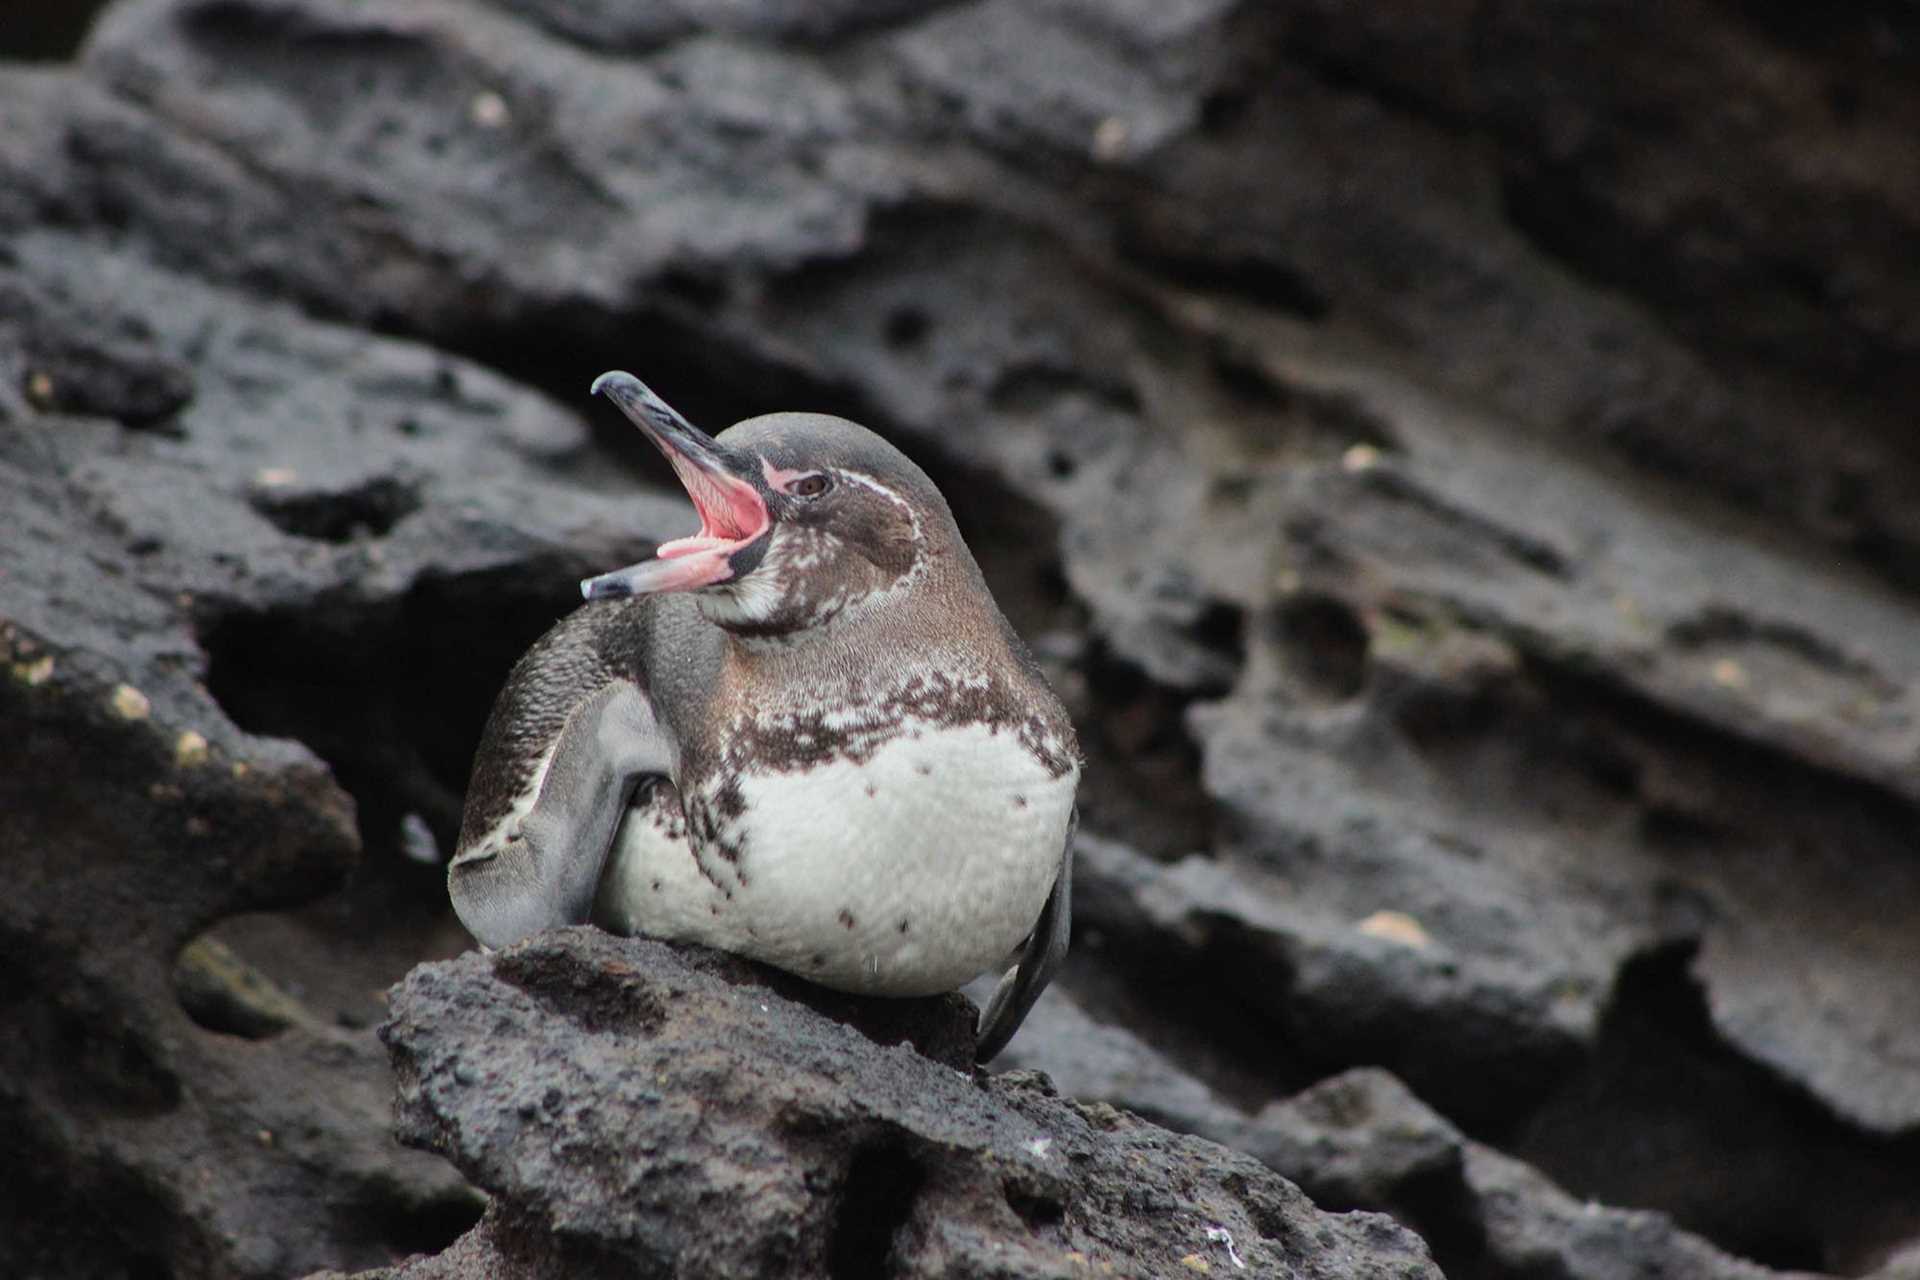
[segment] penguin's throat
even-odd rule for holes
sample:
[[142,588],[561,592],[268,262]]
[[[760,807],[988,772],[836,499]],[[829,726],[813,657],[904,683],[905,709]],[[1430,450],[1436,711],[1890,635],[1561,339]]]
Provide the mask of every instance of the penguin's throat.
[[731,561],[736,568],[751,564],[751,569],[699,596],[699,608],[705,618],[751,648],[788,647],[813,641],[832,643],[842,627],[871,617],[908,590],[918,574],[890,574],[848,548],[839,538],[822,530],[777,524],[770,538]]
[[723,472],[710,471],[695,462],[675,456],[672,464],[702,522],[698,533],[663,543],[656,550],[656,559],[671,560],[701,553],[717,553],[724,558],[768,532],[772,518],[763,498],[752,484]]

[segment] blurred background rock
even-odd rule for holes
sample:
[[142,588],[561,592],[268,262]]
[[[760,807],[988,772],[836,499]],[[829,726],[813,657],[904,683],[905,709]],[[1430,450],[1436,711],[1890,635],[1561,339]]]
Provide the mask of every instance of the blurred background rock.
[[[1239,1148],[1331,1208],[1392,1212],[1453,1276],[1920,1274],[1920,431],[1920,10],[1891,1],[1826,12],[1747,0],[1471,5],[1037,0],[605,4],[560,0],[127,0],[105,7],[12,0],[0,20],[0,1012],[0,1154],[20,1181],[0,1207],[0,1272],[25,1275],[276,1276],[449,1252],[446,1274],[520,1238],[475,1231],[482,1184],[524,1225],[583,1186],[525,1182],[489,1147],[490,1101],[407,1094],[412,1135],[459,1164],[392,1143],[385,992],[415,965],[464,950],[441,882],[474,737],[509,664],[575,597],[573,581],[685,530],[685,502],[641,443],[583,390],[603,368],[630,367],[709,428],[774,408],[843,412],[895,438],[942,484],[1001,601],[1071,704],[1089,754],[1073,960],[1000,1066],[1043,1068],[1064,1093]],[[988,1166],[915,1138],[833,1164],[825,1196],[895,1233],[827,1253],[915,1274],[961,1265],[924,1232],[929,1208],[1046,1269],[1089,1239],[1091,1184],[1024,1190],[982,1209],[875,1190],[960,1185]],[[568,1042],[473,962],[418,978],[419,1007],[513,1010],[528,1053],[566,1059]],[[393,1052],[451,1064],[473,1028],[410,1022]],[[557,988],[591,993],[603,954],[574,941],[550,953]],[[1016,1080],[994,1104],[1058,1116]],[[657,958],[634,990],[681,981]]]

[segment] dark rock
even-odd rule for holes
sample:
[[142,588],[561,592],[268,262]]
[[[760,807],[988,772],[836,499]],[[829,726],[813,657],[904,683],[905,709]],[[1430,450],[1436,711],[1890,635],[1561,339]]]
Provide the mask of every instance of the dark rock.
[[[63,300],[8,313],[24,351],[72,351],[102,332],[139,333],[142,368],[193,368],[194,389],[156,434],[110,369],[52,365],[50,377],[81,379],[72,399],[22,397],[0,419],[0,490],[11,530],[0,549],[0,841],[11,887],[0,907],[9,1039],[0,1056],[8,1156],[32,1184],[6,1206],[6,1269],[57,1276],[159,1266],[185,1274],[280,1275],[326,1263],[374,1261],[451,1236],[478,1212],[469,1192],[443,1165],[391,1147],[384,1128],[386,1073],[369,1033],[342,1029],[254,966],[275,944],[236,957],[201,932],[230,917],[307,903],[343,881],[368,845],[384,857],[364,879],[389,879],[403,808],[426,808],[448,829],[487,692],[540,618],[516,621],[503,637],[445,645],[513,601],[566,599],[579,548],[599,544],[606,559],[638,549],[627,529],[650,508],[556,478],[586,442],[580,426],[528,393],[443,354],[312,323],[290,309],[251,302],[56,231],[14,238],[0,281],[9,296]],[[405,969],[421,942],[399,962],[330,961],[370,988]],[[474,681],[472,712],[435,729],[451,685]],[[370,734],[405,767],[383,777],[352,744]],[[127,424],[39,411],[67,401],[128,416]],[[78,1228],[105,1199],[131,1205],[104,1230]],[[376,914],[341,929],[367,949],[388,923]],[[529,590],[511,577],[532,560],[554,574]],[[293,732],[342,761],[336,775],[310,748],[272,734]],[[399,715],[410,695],[431,712]]]
[[1913,1241],[1889,1255],[1882,1266],[1871,1273],[1871,1280],[1911,1280],[1915,1277],[1920,1277],[1920,1241]]
[[192,376],[184,363],[168,360],[154,351],[139,321],[122,324],[135,332],[102,338],[94,318],[75,314],[14,276],[0,293],[0,343],[8,358],[0,378],[6,385],[6,398],[15,413],[30,406],[33,411],[113,418],[133,427],[161,425],[192,399]]
[[491,4],[555,34],[607,53],[645,53],[705,30],[769,41],[817,45],[858,35],[873,28],[900,22],[941,7],[946,0],[774,0],[764,3],[741,4],[726,0],[698,0],[666,6],[635,6],[615,0],[487,0]]
[[[1505,462],[1457,447],[1429,475],[1471,476],[1478,498],[1405,487],[1420,462],[1380,461],[1399,480],[1376,487],[1372,467],[1295,507],[1344,504],[1313,523],[1312,549],[1342,568],[1297,576],[1345,603],[1365,651],[1365,677],[1340,697],[1297,658],[1284,589],[1273,626],[1255,622],[1247,675],[1229,699],[1195,712],[1209,789],[1234,812],[1232,845],[1293,892],[1279,909],[1317,916],[1312,952],[1288,959],[1302,987],[1318,984],[1344,1010],[1356,976],[1341,957],[1360,951],[1364,970],[1404,965],[1405,979],[1480,988],[1487,1015],[1583,1041],[1622,961],[1670,942],[1698,943],[1697,971],[1720,1032],[1860,1125],[1891,1136],[1920,1120],[1920,1080],[1884,1054],[1914,1027],[1904,993],[1829,999],[1822,991],[1904,992],[1900,983],[1865,976],[1904,970],[1917,956],[1905,921],[1920,902],[1907,847],[1914,811],[1908,744],[1917,679],[1904,638],[1920,621],[1910,607],[1695,529],[1685,541],[1697,578],[1660,569],[1673,528],[1656,511],[1602,489],[1525,484],[1512,472],[1501,518],[1532,546],[1576,534],[1586,517],[1607,510],[1605,542],[1567,576],[1542,571],[1454,513],[1489,509]],[[1352,931],[1381,910],[1412,916],[1433,945],[1381,946]],[[1240,875],[1191,867],[1186,876]],[[1790,953],[1770,939],[1798,938]]]
[[[504,1275],[976,1274],[1049,1276],[1077,1268],[1163,1274],[1238,1270],[1324,1276],[1437,1276],[1418,1239],[1375,1215],[1322,1215],[1294,1187],[1239,1153],[1159,1129],[1108,1106],[1071,1103],[1029,1072],[977,1079],[901,1043],[883,1044],[775,992],[745,961],[579,929],[546,935],[497,955],[421,966],[394,992],[394,1020],[383,1029],[400,1078],[400,1135],[444,1154],[495,1197],[486,1222],[447,1258],[417,1262],[383,1274],[425,1277],[464,1268]],[[948,1039],[970,1010],[936,999],[898,1023],[912,1038]]]
[[183,947],[175,960],[174,975],[175,994],[182,1008],[194,1022],[206,1029],[255,1040],[267,1039],[297,1025],[314,1022],[313,1016],[305,1007],[237,955],[231,948],[218,939],[204,934]]
[[999,1068],[1043,1072],[1063,1095],[1081,1100],[1112,1103],[1165,1127],[1226,1143],[1237,1137],[1246,1115],[1158,1049],[1122,1026],[1093,1018],[1057,985],[1042,996],[1018,1038],[995,1061]]
[[[514,326],[537,317],[551,327],[541,347],[606,349],[608,316],[644,317],[675,363],[722,372],[708,346],[888,402],[929,400],[909,352],[885,353],[885,218],[914,203],[1006,221],[979,239],[1006,241],[1034,223],[1086,253],[1093,271],[1051,311],[1094,326],[1039,367],[1098,381],[1127,366],[1089,358],[1095,339],[1143,299],[1099,274],[1115,248],[1169,278],[1381,339],[1433,384],[1466,393],[1579,446],[1596,439],[1635,462],[1764,509],[1910,582],[1920,581],[1920,528],[1898,499],[1920,475],[1894,404],[1909,392],[1915,331],[1898,319],[1915,282],[1903,252],[1920,208],[1883,159],[1920,112],[1897,52],[1916,35],[1905,17],[1786,36],[1766,15],[1699,7],[1562,24],[1522,8],[1470,18],[1457,9],[1352,13],[1310,0],[1281,6],[833,5],[680,5],[640,18],[582,4],[412,5],[403,18],[294,0],[143,0],[114,7],[90,43],[89,62],[118,87],[279,183],[230,179],[228,236],[208,239],[206,205],[122,174],[80,183],[146,234],[223,278],[240,269],[350,315],[400,317],[416,331],[510,352]],[[950,422],[1046,329],[1011,323],[1040,280],[960,325],[1001,336],[967,356],[980,380],[934,393]],[[784,323],[837,273],[861,277],[875,306],[826,344]],[[934,270],[950,287],[921,297],[935,335],[981,271],[964,259]],[[185,190],[206,190],[213,157],[153,138]],[[86,112],[75,122],[85,152],[115,156],[130,127]],[[521,235],[565,226],[550,252],[514,253]],[[756,287],[830,263],[837,268],[789,290]],[[888,415],[906,427],[932,420],[889,402]],[[1089,312],[1074,296],[1090,289],[1111,306]],[[1837,167],[1795,166],[1800,146]]]
[[[1627,962],[1618,981],[1594,995],[1589,1022],[1572,1021],[1547,972],[1532,975],[1444,947],[1411,915],[1350,916],[1338,925],[1318,913],[1307,881],[1279,881],[1268,871],[1194,858],[1167,869],[1109,842],[1084,837],[1076,859],[1081,927],[1096,936],[1103,972],[1088,975],[1085,955],[1064,981],[1107,1015],[1151,1030],[1153,1049],[1144,1062],[1087,1053],[1083,1042],[1110,1043],[1116,1035],[1040,1016],[1008,1061],[1058,1070],[1068,1091],[1133,1107],[1216,1140],[1257,1151],[1225,1099],[1247,1111],[1350,1062],[1386,1062],[1477,1134],[1524,1155],[1577,1190],[1609,1202],[1668,1208],[1682,1223],[1750,1254],[1845,1269],[1901,1237],[1915,1153],[1910,1138],[1867,1138],[1750,1057],[1719,1030],[1684,944]],[[1114,995],[1115,985],[1160,992],[1157,1005]],[[1331,1203],[1391,1207],[1389,1200],[1335,1197]],[[1318,1197],[1327,1187],[1282,1164]],[[1189,1076],[1209,1082],[1213,1092],[1195,1097]],[[1777,1165],[1764,1154],[1788,1149],[1795,1160]],[[1809,1167],[1833,1171],[1809,1182]],[[1730,1187],[1725,1169],[1745,1170]]]
[[1093,1023],[1056,992],[1035,1009],[1034,1024],[1007,1053],[1018,1065],[1046,1062],[1062,1090],[1081,1100],[1166,1111],[1174,1123],[1250,1153],[1306,1190],[1321,1207],[1386,1212],[1422,1233],[1449,1277],[1510,1277],[1550,1274],[1576,1280],[1652,1275],[1751,1280],[1806,1273],[1769,1270],[1730,1256],[1661,1214],[1609,1208],[1573,1197],[1534,1170],[1466,1137],[1383,1069],[1363,1068],[1345,1072],[1251,1115],[1234,1107],[1125,1031]]
[[[1915,1001],[1920,732],[1914,234],[1915,21],[1893,4],[1811,19],[1779,4],[1557,6],[750,2],[126,0],[109,8],[76,68],[0,68],[0,616],[0,853],[18,889],[0,902],[17,1039],[0,1053],[10,1166],[39,1171],[0,1229],[0,1268],[51,1270],[80,1207],[108,1198],[133,1206],[64,1269],[255,1274],[444,1243],[470,1206],[409,1237],[372,1119],[324,1100],[371,1088],[373,995],[414,961],[460,947],[437,883],[473,736],[505,666],[572,598],[572,580],[682,526],[679,501],[626,495],[651,459],[611,413],[581,424],[524,385],[572,403],[601,368],[632,366],[708,426],[774,408],[843,411],[895,436],[941,481],[1002,599],[1072,704],[1088,751],[1082,927],[1063,993],[1088,1019],[1033,1055],[1209,1136],[1333,1072],[1386,1063],[1462,1131],[1534,1163],[1574,1194],[1655,1209],[1767,1262],[1866,1271],[1920,1232],[1920,1008]],[[233,1144],[263,1095],[341,1115],[340,1158]],[[169,980],[191,939],[229,947],[237,962]],[[336,1032],[355,1045],[350,1089],[320,1069]],[[1538,1231],[1579,1239],[1584,1218],[1544,1215]]]
[[1687,1276],[1707,1280],[1751,1280],[1808,1273],[1773,1271],[1729,1256],[1676,1226],[1663,1214],[1609,1208],[1570,1196],[1529,1167],[1463,1137],[1385,1072],[1367,1069],[1340,1076],[1260,1114],[1243,1145],[1330,1204],[1390,1207],[1401,1220],[1422,1225],[1451,1276],[1510,1276],[1553,1274],[1575,1280],[1612,1280],[1651,1275]]

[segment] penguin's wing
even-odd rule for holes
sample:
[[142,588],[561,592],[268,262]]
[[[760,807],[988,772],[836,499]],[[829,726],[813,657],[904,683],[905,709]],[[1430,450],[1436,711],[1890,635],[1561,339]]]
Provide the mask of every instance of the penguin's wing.
[[457,914],[472,935],[487,947],[502,947],[548,927],[587,922],[605,860],[634,787],[643,777],[669,771],[674,753],[644,685],[645,601],[590,603],[556,624],[517,664],[493,707],[474,762],[457,850],[449,865],[449,891]]
[[977,1038],[976,1060],[984,1064],[998,1055],[1012,1038],[1068,953],[1070,935],[1073,841],[1077,820],[1077,808],[1070,819],[1057,879],[1017,964],[1004,975],[981,1017]]

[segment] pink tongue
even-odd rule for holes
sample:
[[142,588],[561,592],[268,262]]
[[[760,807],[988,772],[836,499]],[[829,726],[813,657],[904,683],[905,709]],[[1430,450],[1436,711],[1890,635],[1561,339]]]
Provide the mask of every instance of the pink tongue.
[[704,534],[675,539],[661,544],[656,551],[656,558],[663,560],[674,559],[703,551],[731,545],[732,540],[712,536]]

